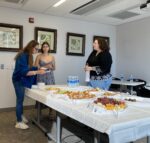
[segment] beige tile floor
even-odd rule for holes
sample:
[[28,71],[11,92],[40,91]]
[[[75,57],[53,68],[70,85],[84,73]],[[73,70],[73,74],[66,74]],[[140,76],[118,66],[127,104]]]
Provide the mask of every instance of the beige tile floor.
[[[30,129],[26,130],[15,129],[14,127],[16,118],[15,116],[15,112],[13,111],[9,112],[0,112],[0,143],[48,143],[47,137],[45,136],[43,132],[42,132],[34,125],[33,125],[31,121],[29,123]],[[94,142],[91,140],[93,139],[92,132],[88,131],[89,130],[85,127],[77,123],[74,124],[74,121],[72,121],[69,119],[65,119],[63,125],[64,123],[65,129],[64,127],[62,133],[63,131],[62,138],[63,138],[69,135],[73,135],[73,136],[67,138],[62,142],[65,143],[76,143],[74,142],[79,140],[81,139],[76,136],[77,135],[82,136],[82,138],[84,141],[79,142],[82,143],[90,143]],[[50,126],[53,133],[54,134],[55,132],[55,123],[49,124],[50,123],[47,117],[45,117],[43,121],[43,125],[49,126],[50,129]],[[31,120],[35,115],[35,110],[31,109],[29,110],[25,110],[25,114],[27,118]],[[146,139],[142,139],[138,141],[135,142],[138,143],[146,143]],[[48,111],[44,111],[44,116],[47,115]],[[49,143],[54,143],[53,141],[49,141]],[[67,126],[68,124],[69,122],[69,126]],[[74,135],[75,133],[76,135]]]

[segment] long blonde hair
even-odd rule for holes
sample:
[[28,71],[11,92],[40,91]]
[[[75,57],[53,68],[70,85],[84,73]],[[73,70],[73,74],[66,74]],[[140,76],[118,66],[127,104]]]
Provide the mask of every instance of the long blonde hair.
[[15,59],[16,61],[18,57],[23,53],[27,53],[29,55],[28,62],[29,67],[32,67],[33,65],[33,57],[32,53],[33,55],[32,51],[33,53],[33,48],[36,48],[34,47],[40,44],[36,41],[34,40],[32,40],[20,51],[19,51],[15,57]]

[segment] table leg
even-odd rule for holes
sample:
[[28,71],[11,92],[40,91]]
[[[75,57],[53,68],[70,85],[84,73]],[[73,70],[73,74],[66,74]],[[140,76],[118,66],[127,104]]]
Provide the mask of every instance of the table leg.
[[40,123],[41,117],[41,103],[39,102],[37,102],[37,122]]
[[133,86],[131,86],[130,94],[133,95]]
[[34,124],[38,127],[46,134],[47,134],[47,132],[46,128],[45,128],[40,124],[41,116],[41,103],[39,102],[37,102],[37,117],[36,118],[38,119],[34,119],[32,120],[33,124]]
[[98,131],[94,130],[94,143],[100,143],[100,133]]
[[57,143],[61,143],[62,127],[61,124],[61,114],[58,112],[56,112],[56,139],[51,133],[47,133],[48,139],[48,143],[51,141],[49,140],[52,140],[56,142]]
[[124,88],[125,86],[121,84],[120,87],[120,92],[123,92],[124,90]]
[[61,124],[61,120],[60,113],[57,112],[56,115],[56,127],[57,125],[56,129],[57,127],[56,138],[57,142],[55,143],[61,143],[61,135],[62,131]]
[[148,136],[147,139],[147,143],[150,143],[150,136]]

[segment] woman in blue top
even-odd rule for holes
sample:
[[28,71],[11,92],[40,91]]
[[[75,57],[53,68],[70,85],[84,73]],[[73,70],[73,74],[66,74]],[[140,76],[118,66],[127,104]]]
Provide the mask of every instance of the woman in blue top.
[[29,42],[24,49],[17,54],[15,58],[16,63],[15,64],[15,68],[13,73],[12,80],[15,89],[16,97],[16,110],[17,122],[15,126],[16,128],[25,129],[29,128],[27,124],[26,125],[27,121],[23,115],[23,104],[25,93],[25,87],[30,88],[31,88],[32,84],[36,83],[35,82],[36,77],[35,75],[39,74],[43,74],[46,72],[43,70],[38,70],[38,68],[33,66],[33,53],[34,55],[37,51],[39,43],[33,40]]

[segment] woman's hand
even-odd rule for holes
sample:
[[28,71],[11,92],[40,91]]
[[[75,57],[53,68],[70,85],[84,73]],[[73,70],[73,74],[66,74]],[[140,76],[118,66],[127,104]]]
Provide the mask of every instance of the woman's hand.
[[84,69],[86,70],[84,71],[92,71],[93,69],[93,68],[87,65],[86,65]]
[[53,68],[53,64],[48,64],[48,68],[52,70]]
[[37,69],[36,74],[45,74],[46,73],[45,70],[41,69],[39,70],[38,71]]
[[39,69],[41,70],[33,71],[29,71],[27,74],[27,76],[33,76],[39,74],[45,74],[46,73],[45,70]]
[[54,68],[53,64],[48,64],[40,68],[46,68],[51,70],[55,69]]

